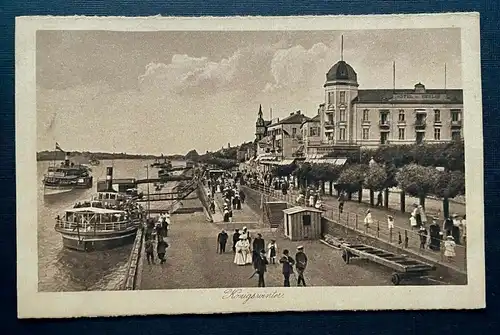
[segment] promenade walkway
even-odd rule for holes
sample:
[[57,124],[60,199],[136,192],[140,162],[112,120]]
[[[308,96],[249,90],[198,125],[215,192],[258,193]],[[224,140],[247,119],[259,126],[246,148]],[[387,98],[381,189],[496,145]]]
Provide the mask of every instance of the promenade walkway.
[[[397,210],[387,210],[382,207],[371,207],[368,203],[353,201],[346,201],[344,205],[344,212],[340,214],[338,208],[338,201],[336,197],[328,196],[322,196],[323,202],[326,209],[324,216],[351,228],[355,229],[368,235],[374,236],[391,243],[410,250],[424,257],[443,264],[457,271],[464,273],[466,272],[466,248],[462,245],[457,245],[455,249],[456,255],[452,262],[448,262],[443,255],[444,247],[439,251],[433,251],[427,248],[423,249],[420,248],[420,237],[417,231],[411,230],[409,223],[409,213],[402,213]],[[265,189],[261,188],[257,191],[263,192],[273,197],[274,199],[286,201],[291,204],[295,204],[298,194],[298,190],[289,191],[287,195],[283,196],[282,192],[267,188]],[[366,228],[363,223],[367,209],[371,209],[373,224]],[[392,215],[395,220],[392,235],[389,230],[387,222],[387,215]],[[432,204],[436,205],[437,200],[433,200],[429,199],[427,206],[431,206],[429,215],[432,215]],[[408,246],[405,245],[405,238],[408,237]],[[442,226],[442,220],[437,221]]]
[[[161,266],[159,263],[148,265],[144,259],[142,269],[140,289],[175,289],[257,287],[257,275],[250,280],[253,270],[251,266],[238,266],[233,263],[234,255],[231,249],[232,231],[228,231],[229,237],[226,254],[216,254],[216,238],[224,224],[214,224],[207,222],[204,214],[199,212],[191,214],[172,214],[172,224],[167,240],[170,246],[167,250],[167,262]],[[311,286],[369,286],[392,285],[390,281],[391,270],[373,263],[360,260],[348,265],[343,262],[340,251],[331,248],[317,241],[293,242],[285,239],[281,236],[262,229],[257,221],[250,223],[249,218],[257,216],[248,206],[242,206],[242,210],[234,211],[234,225],[231,229],[247,226],[253,238],[259,232],[263,235],[266,245],[272,237],[277,240],[278,252],[280,256],[284,248],[289,249],[294,257],[297,245],[302,244],[309,259],[309,264],[305,274],[306,282]],[[266,287],[278,287],[283,285],[283,279],[281,273],[281,265],[274,265],[270,264],[266,276]],[[436,285],[435,281],[421,279],[411,284]],[[292,277],[291,282],[292,286],[296,286],[296,279]]]

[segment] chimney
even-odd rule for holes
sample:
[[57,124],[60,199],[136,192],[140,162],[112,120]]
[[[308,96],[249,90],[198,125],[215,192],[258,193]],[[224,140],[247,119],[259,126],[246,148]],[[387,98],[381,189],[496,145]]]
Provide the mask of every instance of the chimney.
[[113,167],[107,167],[106,170],[106,187],[107,191],[113,191]]
[[293,111],[292,113],[291,111],[290,116],[294,115]]
[[230,148],[231,147],[229,141],[228,144],[228,148]]
[[69,167],[70,166],[69,153],[70,152],[66,152],[65,154],[65,158],[64,162],[65,166]]
[[301,111],[299,109],[296,113],[296,114],[300,115],[301,113]]

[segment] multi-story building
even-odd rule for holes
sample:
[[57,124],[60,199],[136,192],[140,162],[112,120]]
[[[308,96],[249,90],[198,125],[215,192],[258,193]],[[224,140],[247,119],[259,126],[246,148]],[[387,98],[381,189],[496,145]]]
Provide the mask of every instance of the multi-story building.
[[307,153],[309,155],[318,153],[314,150],[322,144],[321,137],[321,123],[320,114],[318,114],[311,119],[304,121],[301,126],[302,144],[299,148],[297,153],[300,157]]
[[339,149],[360,148],[358,147],[373,148],[386,144],[438,143],[462,139],[463,92],[459,89],[428,89],[420,82],[411,89],[359,89],[357,74],[349,64],[342,60],[332,66],[326,75],[326,81],[324,85],[325,95],[325,102],[319,106],[320,134],[319,144],[307,146],[307,153],[311,152],[323,154]]
[[310,118],[302,114],[300,110],[296,112],[291,114],[287,117],[281,120],[277,119],[268,126],[267,130],[268,136],[270,136],[272,140],[272,146],[277,156],[283,159],[293,159],[302,142],[301,125],[306,121],[310,120]]

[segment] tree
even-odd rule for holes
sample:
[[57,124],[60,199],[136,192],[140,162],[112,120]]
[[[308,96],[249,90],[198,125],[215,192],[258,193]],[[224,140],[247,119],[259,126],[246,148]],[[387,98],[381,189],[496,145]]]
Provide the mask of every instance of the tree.
[[396,176],[396,179],[401,189],[408,194],[419,198],[421,206],[425,207],[425,200],[426,196],[434,191],[434,187],[439,178],[439,171],[433,167],[427,167],[415,164],[409,164],[400,169]]
[[443,199],[443,213],[445,217],[449,217],[449,199],[461,195],[465,194],[465,174],[460,171],[440,171],[439,174],[438,180],[434,187],[434,195]]
[[274,166],[272,169],[272,173],[274,176],[281,177],[287,177],[291,175],[297,169],[297,165],[294,163],[288,165],[284,165]]
[[375,163],[369,167],[365,174],[364,182],[364,186],[370,190],[370,203],[372,207],[374,204],[374,191],[382,191],[386,185],[387,179],[387,173],[385,167],[379,164]]
[[358,164],[350,165],[341,172],[339,177],[337,181],[337,189],[341,191],[346,191],[350,200],[353,192],[359,192],[359,196],[358,200],[361,201],[362,195],[362,190],[363,182],[365,178],[365,173],[368,168],[368,165]]
[[301,164],[298,168],[294,170],[292,174],[296,177],[299,182],[299,186],[306,187],[312,180],[311,175],[312,167],[310,163],[303,163],[305,164]]
[[185,159],[188,160],[195,162],[197,162],[198,161],[200,156],[199,155],[195,149],[194,149],[190,151],[185,155]]

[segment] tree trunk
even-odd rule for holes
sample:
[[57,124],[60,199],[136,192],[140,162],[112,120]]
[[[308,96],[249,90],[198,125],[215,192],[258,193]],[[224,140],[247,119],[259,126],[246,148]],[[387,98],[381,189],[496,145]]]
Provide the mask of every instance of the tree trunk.
[[329,190],[329,195],[332,196],[333,194],[333,181],[330,181],[329,184],[330,185]]
[[321,187],[321,194],[324,195],[325,195],[325,183],[324,181],[320,181]]
[[352,192],[348,192],[348,201],[351,201],[352,199]]
[[386,188],[384,191],[384,206],[387,210],[389,207],[389,197],[390,195],[389,188]]
[[406,196],[404,191],[401,191],[400,196],[400,209],[402,213],[405,213],[405,196]]
[[363,192],[363,188],[361,186],[358,191],[358,203],[361,203],[362,201]]
[[425,202],[426,196],[424,195],[420,195],[419,198],[419,202],[422,207],[424,210],[425,212]]
[[374,207],[374,191],[371,189],[369,190],[370,194],[370,206],[373,207]]
[[443,214],[445,219],[449,217],[449,198],[447,197],[446,196],[443,200]]

